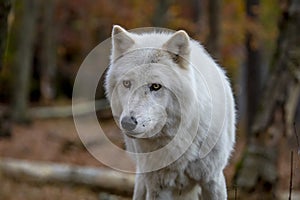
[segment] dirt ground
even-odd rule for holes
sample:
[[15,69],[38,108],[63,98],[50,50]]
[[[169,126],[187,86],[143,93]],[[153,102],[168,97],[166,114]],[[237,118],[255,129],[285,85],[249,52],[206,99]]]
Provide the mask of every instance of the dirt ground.
[[[28,160],[41,161],[50,161],[60,163],[67,163],[86,166],[106,167],[90,154],[80,140],[75,128],[74,123],[72,118],[62,118],[64,119],[34,120],[31,124],[25,125],[14,125],[12,129],[12,138],[0,138],[0,158],[6,158],[8,157]],[[0,172],[0,200],[10,200],[53,199],[72,200],[76,199],[83,200],[116,200],[127,199],[117,196],[112,196],[106,193],[101,193],[91,190],[73,185],[65,185],[67,186],[58,185],[31,183],[20,180],[12,179]],[[279,162],[280,177],[279,182],[279,190],[287,192],[289,187],[290,167],[290,150],[288,145],[283,140],[282,144]],[[227,179],[229,191],[229,196],[233,196],[235,191],[232,186],[232,180],[234,173],[235,167],[242,154],[245,141],[241,133],[237,132],[237,140],[236,149],[231,159],[230,165],[226,168],[225,172]],[[120,147],[125,147],[119,131],[115,125],[113,120],[102,120],[101,125],[107,136],[113,143]],[[299,155],[295,155],[294,169],[293,191],[300,191],[300,168]],[[121,158],[117,158],[113,157],[112,159],[118,159],[119,162],[123,162]],[[280,192],[282,195],[284,192]],[[257,196],[255,199],[259,199]]]

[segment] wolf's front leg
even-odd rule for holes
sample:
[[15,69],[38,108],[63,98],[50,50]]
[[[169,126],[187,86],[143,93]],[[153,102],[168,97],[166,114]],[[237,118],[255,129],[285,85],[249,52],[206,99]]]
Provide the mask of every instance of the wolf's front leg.
[[143,180],[143,176],[139,174],[136,174],[135,183],[134,191],[133,200],[145,200],[146,198],[146,188],[145,184]]
[[208,181],[203,183],[202,181],[201,186],[201,200],[226,200],[227,198],[227,193],[225,179],[223,174],[222,171],[219,175]]
[[147,190],[147,195],[146,200],[174,200],[175,197],[173,197],[171,191],[166,190],[152,191]]
[[158,188],[158,184],[151,184],[150,186],[149,181],[147,186],[146,184],[146,192],[147,190],[146,200],[172,200],[176,199],[178,198],[174,198],[176,197],[172,195],[172,191],[171,190],[166,188],[162,188],[160,185]]

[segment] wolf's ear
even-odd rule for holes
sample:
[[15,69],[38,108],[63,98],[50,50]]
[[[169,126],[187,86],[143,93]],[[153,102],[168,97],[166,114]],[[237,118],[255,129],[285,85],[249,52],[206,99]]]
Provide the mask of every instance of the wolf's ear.
[[189,58],[190,52],[190,46],[189,42],[190,40],[188,35],[185,31],[181,30],[176,32],[175,32],[167,42],[163,45],[163,49],[167,50],[172,56],[172,59],[181,66],[181,67],[186,68],[188,63],[187,62]]
[[115,59],[117,58],[127,51],[128,49],[134,45],[134,40],[131,38],[129,33],[124,29],[120,26],[116,25],[114,25],[112,31],[112,55],[113,59]]

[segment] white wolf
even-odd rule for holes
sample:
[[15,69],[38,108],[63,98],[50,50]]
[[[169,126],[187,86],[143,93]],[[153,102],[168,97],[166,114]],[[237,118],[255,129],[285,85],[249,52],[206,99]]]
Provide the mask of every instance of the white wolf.
[[186,200],[198,199],[211,200],[223,200],[227,198],[226,185],[223,171],[228,161],[235,142],[235,113],[233,95],[228,81],[223,70],[216,64],[199,43],[189,38],[186,32],[181,30],[174,33],[160,32],[154,32],[138,34],[129,32],[117,25],[112,30],[112,47],[110,67],[107,72],[105,85],[107,96],[110,101],[113,114],[124,135],[125,141],[128,151],[133,152],[137,165],[137,172],[133,200],[152,200],[156,199],[165,200],[179,199]]

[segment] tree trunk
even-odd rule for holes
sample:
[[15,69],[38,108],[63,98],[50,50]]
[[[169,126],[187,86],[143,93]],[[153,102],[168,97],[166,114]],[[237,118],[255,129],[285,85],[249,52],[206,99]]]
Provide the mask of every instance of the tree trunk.
[[281,22],[279,27],[280,31],[276,52],[271,65],[271,73],[263,91],[259,105],[255,113],[255,117],[250,131],[251,135],[246,152],[242,160],[241,165],[237,172],[237,184],[238,188],[248,191],[260,191],[259,195],[259,199],[274,199],[275,195],[276,185],[278,178],[277,162],[279,141],[286,132],[292,128],[295,115],[296,108],[295,104],[297,104],[299,95],[300,89],[300,80],[299,76],[300,72],[300,4],[299,0],[290,0],[287,8],[283,13]]
[[1,23],[0,30],[0,69],[1,71],[4,61],[4,57],[6,46],[7,37],[8,23],[7,19],[11,6],[11,0],[0,0],[0,25]]
[[253,123],[255,113],[258,103],[261,85],[261,52],[260,39],[258,33],[257,27],[259,26],[259,10],[260,0],[246,0],[247,23],[246,38],[246,81],[247,101],[246,105],[247,105],[246,111],[247,117],[246,128],[247,134],[251,133],[250,129]]
[[54,99],[56,92],[55,85],[56,63],[56,33],[54,19],[54,15],[56,0],[49,1],[42,1],[43,9],[43,31],[42,50],[41,81],[40,86],[41,96],[43,101],[47,103]]
[[[11,5],[11,1],[9,0],[0,0],[0,48],[0,72],[3,66],[5,61],[4,61],[7,37],[8,26],[8,22],[7,18],[10,11]],[[0,138],[3,137],[10,137],[11,135],[11,127],[9,118],[7,110],[0,107]]]
[[221,19],[221,0],[210,0],[208,3],[208,12],[209,34],[207,42],[207,48],[209,53],[216,59],[220,59],[220,45],[221,23],[220,25]]
[[152,20],[152,22],[153,26],[158,27],[164,27],[166,25],[167,21],[167,12],[169,7],[173,0],[162,0],[155,3],[157,4],[156,6]]
[[22,3],[21,7],[22,9],[22,21],[20,25],[17,29],[18,35],[18,41],[16,54],[14,64],[14,69],[13,73],[15,77],[14,78],[14,83],[12,105],[12,119],[18,122],[23,122],[28,120],[27,111],[27,106],[29,98],[30,84],[30,79],[33,57],[33,49],[34,45],[36,20],[38,9],[38,4],[39,0],[25,0],[18,3]]

